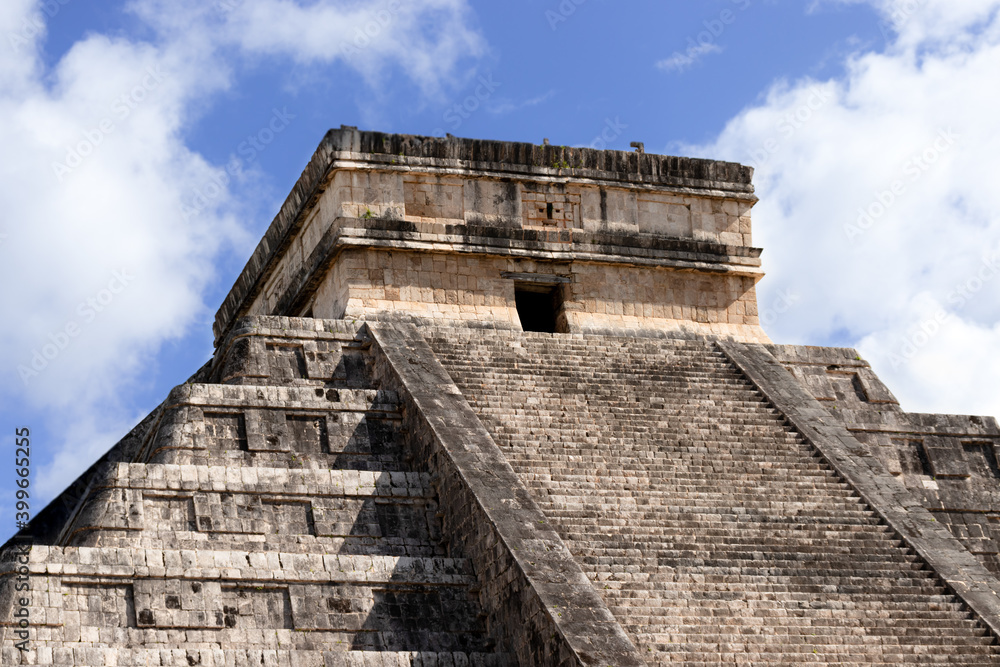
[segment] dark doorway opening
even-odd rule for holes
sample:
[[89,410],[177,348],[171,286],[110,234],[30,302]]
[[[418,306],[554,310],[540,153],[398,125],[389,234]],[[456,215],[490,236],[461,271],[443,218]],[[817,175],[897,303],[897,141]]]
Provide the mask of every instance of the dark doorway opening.
[[526,284],[515,286],[515,298],[516,308],[523,331],[553,333],[557,331],[558,312],[562,301],[559,286]]

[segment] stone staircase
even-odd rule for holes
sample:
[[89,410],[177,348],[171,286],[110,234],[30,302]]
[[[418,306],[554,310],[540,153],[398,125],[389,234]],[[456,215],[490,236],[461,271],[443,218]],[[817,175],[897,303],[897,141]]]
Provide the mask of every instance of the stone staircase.
[[438,356],[628,634],[651,664],[715,665],[844,664],[1000,664],[996,640],[931,571],[783,419],[711,342],[438,329],[424,332]]
[[323,330],[315,321],[262,318],[225,350],[210,382],[183,385],[172,392],[155,424],[132,458],[107,465],[57,543],[33,547],[34,633],[30,654],[3,646],[2,664],[75,665],[291,666],[298,667],[366,666],[503,667],[513,663],[486,632],[470,560],[450,556],[443,543],[435,493],[425,469],[408,459],[397,396],[370,386],[368,342],[355,326]]

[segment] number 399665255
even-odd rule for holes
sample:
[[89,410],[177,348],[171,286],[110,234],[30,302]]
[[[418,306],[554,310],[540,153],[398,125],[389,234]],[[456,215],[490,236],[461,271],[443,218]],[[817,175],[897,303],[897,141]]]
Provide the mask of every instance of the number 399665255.
[[30,460],[30,430],[26,428],[17,428],[16,433],[15,470],[16,478],[15,483],[17,487],[16,494],[17,501],[16,506],[16,520],[20,522],[29,520],[29,512]]

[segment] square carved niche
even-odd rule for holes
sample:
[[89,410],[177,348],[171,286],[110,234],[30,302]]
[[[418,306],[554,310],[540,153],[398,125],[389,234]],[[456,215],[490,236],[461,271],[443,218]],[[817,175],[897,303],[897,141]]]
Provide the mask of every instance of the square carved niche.
[[579,228],[580,208],[580,195],[556,192],[539,192],[524,190],[522,194],[523,223],[524,227],[547,228]]

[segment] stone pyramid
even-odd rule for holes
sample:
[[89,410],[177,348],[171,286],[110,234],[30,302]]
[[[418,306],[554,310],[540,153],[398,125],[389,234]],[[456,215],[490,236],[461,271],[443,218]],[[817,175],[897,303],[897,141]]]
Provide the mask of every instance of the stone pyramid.
[[1000,466],[1000,431],[994,418],[907,413],[854,350],[773,345],[760,327],[754,287],[764,274],[751,238],[752,170],[736,164],[656,155],[477,140],[380,134],[344,127],[327,134],[217,314],[215,356],[6,544],[0,557],[0,657],[3,665],[391,667],[886,664],[1000,665]]

